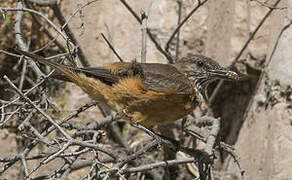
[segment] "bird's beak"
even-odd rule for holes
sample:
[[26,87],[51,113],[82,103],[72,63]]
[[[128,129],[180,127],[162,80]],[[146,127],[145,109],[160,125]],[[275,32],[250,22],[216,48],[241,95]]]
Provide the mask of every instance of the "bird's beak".
[[235,72],[224,68],[220,68],[222,69],[212,70],[209,71],[210,75],[211,75],[220,79],[232,80],[237,81],[239,79],[239,75]]

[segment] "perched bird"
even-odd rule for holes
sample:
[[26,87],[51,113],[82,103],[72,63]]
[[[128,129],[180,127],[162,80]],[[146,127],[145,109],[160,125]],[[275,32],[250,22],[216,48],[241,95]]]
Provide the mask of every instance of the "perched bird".
[[172,122],[184,117],[192,112],[196,104],[200,103],[207,98],[207,88],[210,82],[218,79],[237,80],[239,74],[221,67],[216,61],[201,55],[194,55],[190,57],[180,59],[176,64],[147,63],[129,62],[118,62],[105,64],[101,67],[78,68],[60,64],[47,60],[43,57],[25,51],[17,50],[19,53],[31,58],[35,61],[48,65],[62,73],[59,79],[73,82],[77,85],[93,99],[99,102],[106,104],[111,108],[118,112],[123,118],[134,123],[139,123],[147,128]]

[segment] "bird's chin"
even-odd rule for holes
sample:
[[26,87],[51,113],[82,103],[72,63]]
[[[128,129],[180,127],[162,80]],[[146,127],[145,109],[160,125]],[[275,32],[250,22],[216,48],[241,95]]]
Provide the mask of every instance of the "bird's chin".
[[205,83],[198,85],[197,88],[199,92],[199,97],[200,95],[201,102],[208,102],[208,98],[207,89],[209,85],[209,83],[207,83],[203,84]]

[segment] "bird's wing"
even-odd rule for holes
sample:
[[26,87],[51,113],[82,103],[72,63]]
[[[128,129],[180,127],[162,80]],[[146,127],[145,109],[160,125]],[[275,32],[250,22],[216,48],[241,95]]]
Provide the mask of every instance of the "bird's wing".
[[178,71],[174,66],[168,64],[148,63],[144,63],[146,64],[141,64],[143,71],[143,82],[146,86],[149,89],[154,91],[163,92],[167,92],[171,91],[182,94],[189,94],[193,92],[194,88],[192,82],[183,74]]
[[112,85],[119,82],[120,79],[128,77],[139,76],[143,76],[142,72],[143,72],[139,63],[133,62],[118,62],[114,63],[104,64],[104,66],[100,67],[96,67],[78,68],[77,72],[78,71],[84,73],[86,76],[99,79],[101,81],[109,85]]
[[85,68],[79,68],[75,70],[82,73],[89,77],[95,78],[99,80],[108,85],[111,85],[117,83],[119,81],[120,77],[115,74],[114,74],[108,69],[104,67],[89,67]]
[[90,68],[82,68],[78,70],[84,73],[90,77],[94,77],[100,80],[109,85],[117,83],[120,79],[133,77],[139,76],[147,89],[152,90],[158,92],[174,92],[182,94],[189,94],[193,92],[194,88],[192,83],[185,75],[181,73],[173,66],[168,64],[152,63],[139,63],[135,62],[127,63],[120,63],[118,62],[116,63],[104,64],[106,65],[102,67]]
[[[68,66],[67,68],[74,72],[78,73],[82,73],[86,75],[88,77],[90,77],[98,79],[104,83],[108,85],[111,85],[116,83],[120,80],[119,79],[116,75],[114,75],[107,69],[103,67],[96,67],[82,68],[70,67]],[[52,78],[64,81],[72,82],[72,79],[71,79],[63,73],[59,72],[56,71],[55,73],[51,75]]]

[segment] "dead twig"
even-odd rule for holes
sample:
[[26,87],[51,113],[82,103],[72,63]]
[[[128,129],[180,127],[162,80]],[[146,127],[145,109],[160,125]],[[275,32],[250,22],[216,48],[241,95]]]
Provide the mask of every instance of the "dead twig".
[[281,9],[286,9],[289,7],[276,7],[275,5],[271,5],[265,2],[263,2],[259,0],[249,0],[252,1],[257,2],[259,4],[270,9],[278,9],[283,10]]
[[[275,9],[270,9],[263,18],[252,33],[251,33],[249,38],[246,42],[242,48],[239,53],[233,61],[230,67],[233,67],[237,62],[241,56],[242,54],[253,39],[256,34],[266,20],[271,14]],[[277,0],[273,6],[276,7],[281,1],[282,0]]]
[[[164,51],[160,44],[157,41],[154,37],[154,36],[148,28],[147,29],[147,33],[152,42],[154,43],[158,51],[162,53],[167,59],[171,64],[174,63],[173,59],[168,52]],[[129,5],[125,0],[120,0],[121,2],[130,12],[139,23],[142,24],[142,21],[137,14]]]
[[163,161],[140,166],[138,167],[128,168],[121,170],[120,174],[125,174],[141,172],[154,169],[155,168],[162,167],[166,167],[176,165],[190,163],[195,162],[196,160],[196,159],[192,157],[190,158],[177,159],[171,160]]
[[42,110],[37,106],[27,97],[11,82],[9,78],[6,75],[3,77],[16,92],[27,102],[31,105],[39,112],[48,120],[60,131],[63,136],[69,139],[71,139],[71,138],[57,123],[49,116]]
[[[215,118],[205,116],[197,120],[192,119],[192,121],[196,122],[197,127],[209,126],[213,126],[211,130],[207,136],[202,133],[202,132],[191,129],[185,129],[184,131],[191,136],[192,136],[206,143],[205,147],[204,148],[204,152],[205,152],[211,156],[212,154],[213,156],[213,150],[218,148],[223,150],[230,154],[233,158],[237,165],[241,173],[242,179],[246,180],[245,170],[244,169],[241,164],[239,160],[239,158],[234,151],[234,148],[229,145],[228,145],[223,142],[219,142],[219,143],[216,147],[216,136],[218,135],[220,127],[220,120]],[[205,167],[200,167],[201,164],[199,162],[200,179],[202,175],[204,179],[205,178],[207,178],[206,174],[207,175],[209,176],[213,174],[211,173],[212,169],[210,165],[206,164],[208,165]]]
[[[66,48],[56,39],[46,27],[44,27],[38,18],[35,14],[31,14],[34,21],[38,27],[39,27],[40,31],[44,32],[46,35],[51,41],[50,41],[43,47],[39,49],[34,51],[34,53],[35,53],[44,49],[47,47],[49,47],[53,42],[62,52],[66,52]],[[38,5],[49,6],[57,2],[55,1],[57,0],[49,0],[46,2],[35,0],[29,0],[29,2],[33,3]],[[26,6],[31,9],[32,9],[30,4],[25,1]]]
[[[39,142],[39,140],[35,139],[25,147],[25,149],[19,154],[10,158],[8,158],[2,159],[6,162],[8,162],[4,167],[0,169],[0,174],[4,173],[7,169],[8,169],[19,160],[20,160],[20,155],[22,155],[25,157]],[[87,104],[83,106],[82,106],[75,111],[73,112],[63,119],[57,122],[58,125],[61,125],[67,121],[77,116],[82,112],[83,112],[89,108],[97,104],[94,102],[92,103]],[[98,122],[93,123],[88,125],[88,128],[94,128],[94,129],[103,125],[107,123],[109,123],[116,118],[119,118],[117,117],[109,116],[97,123]],[[57,128],[53,125],[49,126],[51,127],[45,129],[41,134],[42,137],[46,137],[48,135],[54,130]]]
[[275,45],[274,44],[272,52],[268,60],[265,64],[265,68],[269,66],[267,65],[269,65],[276,50],[278,46],[279,42],[279,41],[281,38],[281,37],[286,30],[292,25],[292,20],[290,20],[290,22],[282,28],[277,38]]
[[68,38],[66,36],[55,24],[44,15],[41,13],[37,11],[31,9],[25,8],[3,8],[1,7],[0,9],[4,11],[22,11],[32,13],[37,15],[44,19],[49,25],[53,27],[53,28],[57,33],[61,35],[62,39],[63,38],[66,42]]
[[[23,14],[23,11],[18,11],[16,15],[14,28],[15,32],[16,42],[20,49],[24,51],[27,51],[28,49],[28,47],[26,43],[24,42],[21,31],[21,22]],[[43,74],[38,67],[34,61],[30,60],[29,63],[33,68],[38,78],[40,78]],[[22,1],[19,1],[17,4],[17,8],[21,9],[23,6]],[[22,88],[22,84],[24,79],[24,75],[23,77],[22,75],[20,83],[20,87]],[[26,62],[23,64],[25,65],[25,69],[23,69],[23,73],[25,73],[26,69]]]
[[229,154],[231,155],[231,156],[234,160],[234,161],[237,165],[240,171],[241,177],[242,175],[242,180],[246,180],[246,172],[242,165],[241,164],[240,160],[237,154],[235,153],[234,148],[233,148],[229,145],[225,144],[224,142],[220,142],[219,148],[220,148],[225,151]]
[[[179,56],[179,50],[180,34],[180,30],[178,30],[176,38],[176,46],[175,57],[175,61],[177,61]],[[179,25],[181,21],[182,7],[182,2],[181,0],[177,0],[178,6],[178,25]]]
[[147,40],[146,36],[147,28],[147,21],[148,17],[146,13],[142,10],[141,13],[142,29],[141,27],[142,35],[142,39],[141,54],[141,63],[146,63],[146,59],[147,47]]
[[113,52],[119,60],[120,62],[124,62],[124,61],[117,52],[111,44],[107,39],[103,33],[101,33],[101,35],[109,47]]
[[[71,29],[69,28],[68,23],[62,13],[58,5],[56,4],[54,4],[50,6],[52,9],[59,22],[62,26],[62,30],[64,30],[67,35],[70,39],[75,45],[78,49],[77,54],[81,63],[84,67],[88,67],[89,65],[88,61],[84,53],[84,52],[80,46]],[[89,2],[88,2],[82,6],[78,7],[78,9],[72,15],[73,18],[77,12],[82,11],[80,10],[92,3],[97,1],[98,0],[94,0]],[[75,52],[75,49],[73,49],[73,52]],[[69,19],[71,19],[70,17]]]
[[165,51],[167,52],[169,51],[169,47],[171,42],[176,34],[177,34],[180,29],[187,21],[194,13],[195,12],[209,0],[205,0],[201,2],[202,1],[198,0],[198,5],[186,16],[176,28],[172,34],[167,42],[165,47]]

